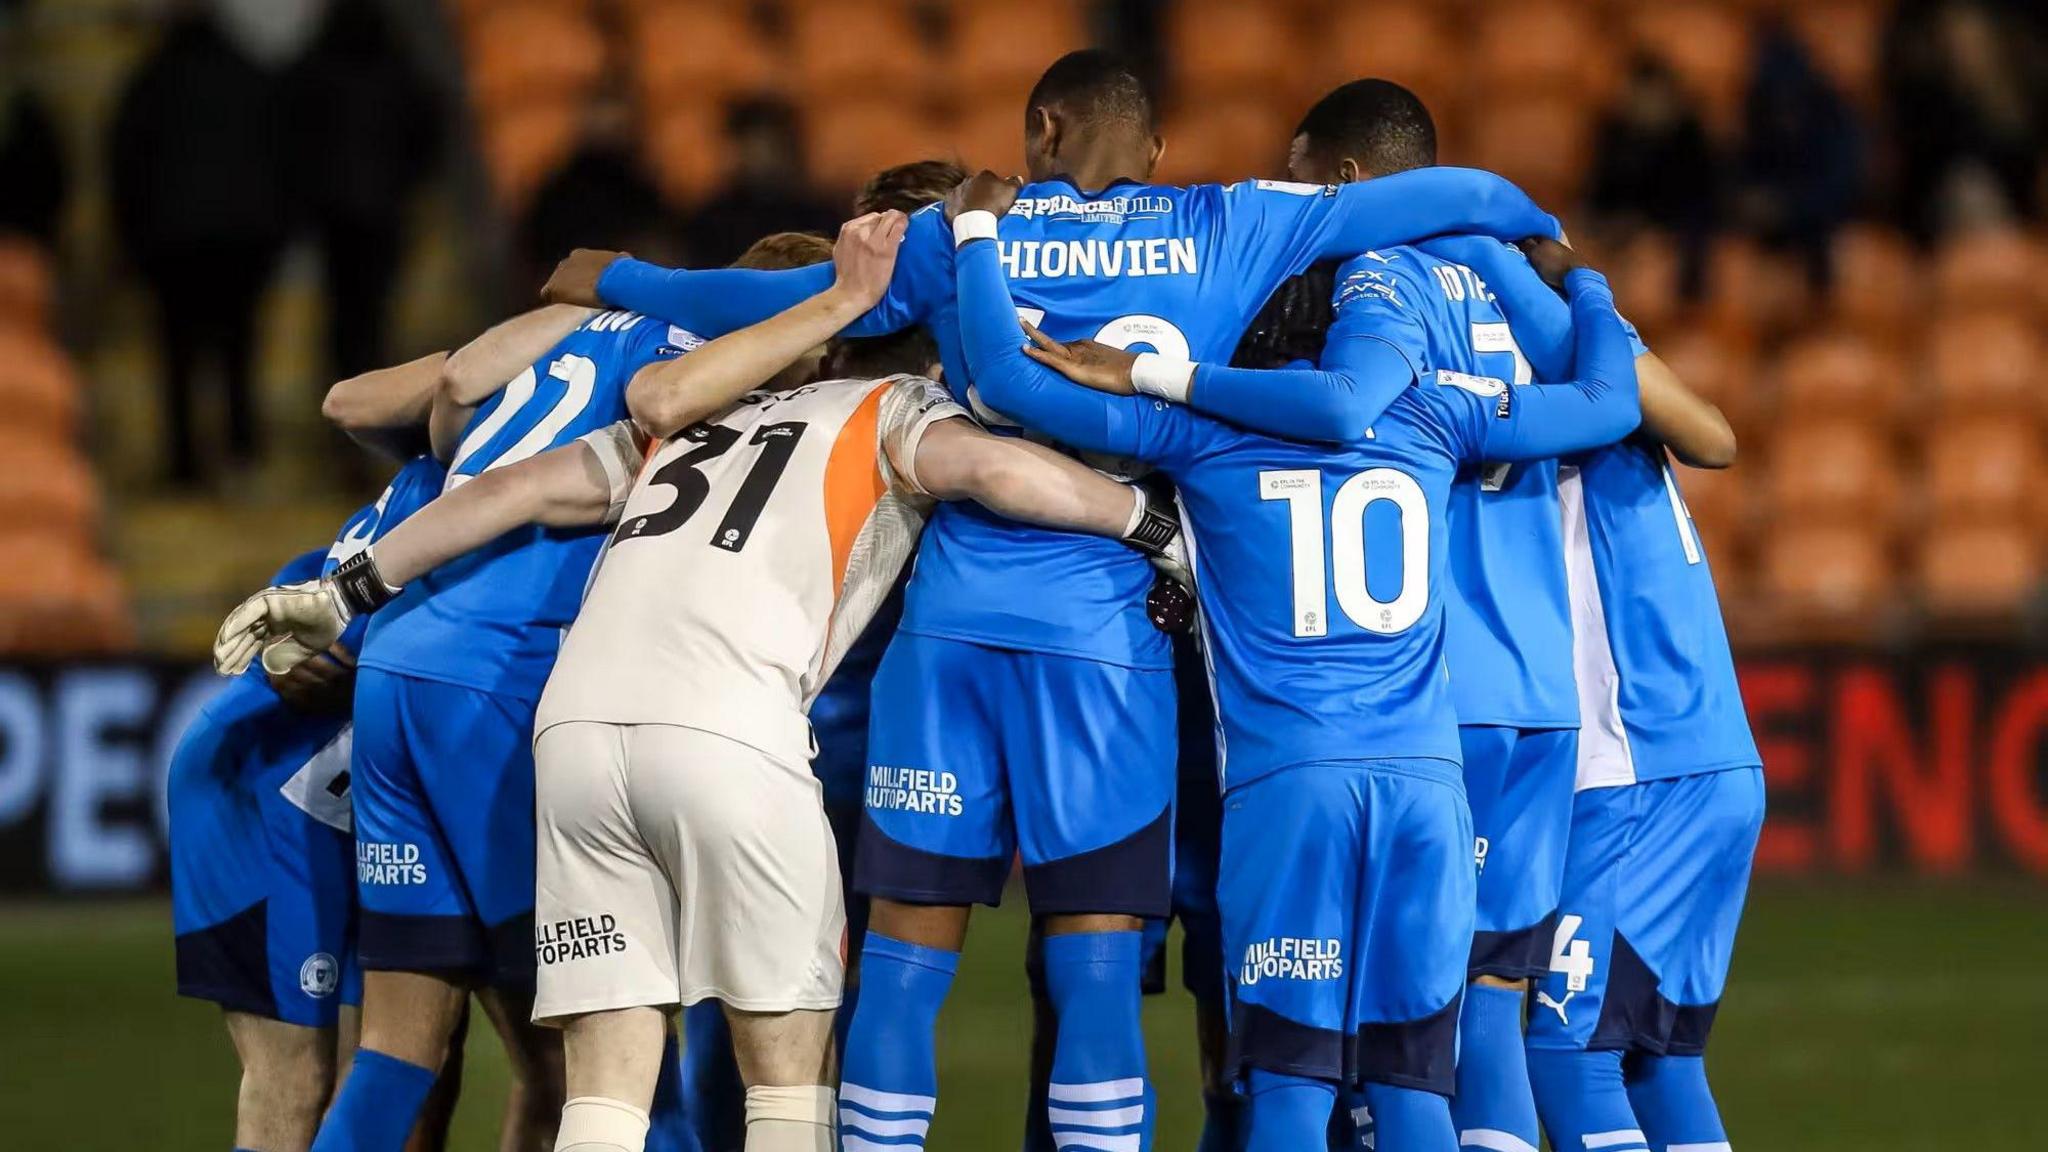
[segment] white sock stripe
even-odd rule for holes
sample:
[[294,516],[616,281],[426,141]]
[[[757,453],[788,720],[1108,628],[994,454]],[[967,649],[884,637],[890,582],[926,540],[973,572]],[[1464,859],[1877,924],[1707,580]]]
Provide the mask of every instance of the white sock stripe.
[[1731,1142],[1726,1141],[1701,1143],[1673,1144],[1666,1146],[1665,1152],[1732,1152]]
[[1115,1135],[1088,1133],[1070,1133],[1054,1132],[1055,1147],[1061,1152],[1071,1150],[1086,1150],[1090,1152],[1140,1152],[1142,1133]]
[[929,1118],[878,1119],[857,1111],[842,1108],[839,1112],[840,1124],[843,1131],[864,1133],[868,1135],[885,1137],[900,1136],[916,1136],[922,1138],[927,1134],[930,1122]]
[[1112,1129],[1142,1123],[1145,1111],[1143,1104],[1130,1106],[1103,1110],[1088,1110],[1070,1109],[1053,1106],[1048,1108],[1048,1117],[1055,1130],[1064,1125],[1083,1128]]
[[841,1103],[849,1103],[874,1111],[894,1113],[921,1113],[928,1117],[936,1108],[936,1096],[885,1092],[850,1083],[843,1083],[838,1091]]
[[1145,1089],[1144,1078],[1126,1078],[1116,1080],[1079,1084],[1050,1083],[1048,1091],[1049,1100],[1064,1103],[1101,1103],[1142,1097]]
[[1469,1129],[1459,1132],[1458,1139],[1461,1147],[1484,1149],[1494,1152],[1539,1152],[1534,1145],[1512,1133],[1493,1129]]
[[1586,1134],[1583,1138],[1584,1147],[1590,1151],[1622,1147],[1640,1147],[1647,1148],[1647,1140],[1641,1129],[1630,1129]]
[[842,1134],[840,1138],[841,1152],[922,1152],[923,1146],[922,1142],[914,1144],[884,1144],[864,1139],[853,1134]]

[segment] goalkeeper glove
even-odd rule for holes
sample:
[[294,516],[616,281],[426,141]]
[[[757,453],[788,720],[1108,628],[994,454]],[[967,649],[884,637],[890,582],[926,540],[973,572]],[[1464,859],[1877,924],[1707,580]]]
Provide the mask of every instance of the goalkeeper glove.
[[344,562],[333,573],[317,581],[267,588],[246,600],[229,614],[217,635],[213,651],[216,670],[225,675],[239,675],[260,651],[265,670],[279,676],[332,645],[356,615],[372,612],[396,596],[400,590],[387,585],[377,571],[373,556],[367,549]]

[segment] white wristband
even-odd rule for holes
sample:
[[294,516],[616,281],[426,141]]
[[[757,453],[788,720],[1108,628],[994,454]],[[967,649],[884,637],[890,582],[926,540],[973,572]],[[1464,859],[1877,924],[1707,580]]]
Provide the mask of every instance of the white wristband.
[[1132,384],[1137,392],[1177,403],[1187,403],[1196,366],[1194,361],[1170,359],[1155,353],[1138,353],[1131,369]]
[[956,247],[961,246],[974,239],[996,239],[998,234],[998,221],[994,213],[984,210],[970,210],[959,214],[953,221],[953,231]]
[[1127,485],[1134,497],[1134,507],[1121,534],[1122,537],[1129,537],[1144,520],[1149,506],[1149,499],[1144,489],[1134,484]]

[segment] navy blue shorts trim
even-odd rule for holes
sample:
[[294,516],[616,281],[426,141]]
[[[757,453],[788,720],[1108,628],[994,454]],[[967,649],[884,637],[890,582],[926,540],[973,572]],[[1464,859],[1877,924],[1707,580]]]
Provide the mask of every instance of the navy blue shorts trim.
[[1624,935],[1616,934],[1613,959],[1601,1012],[1588,1048],[1596,1050],[1618,1050],[1677,1056],[1703,1055],[1718,1009],[1719,1001],[1703,1005],[1679,1005],[1660,994],[1658,978]]
[[855,889],[863,895],[911,904],[945,906],[978,904],[999,907],[1010,867],[1010,859],[953,857],[925,851],[892,839],[864,809],[855,851]]
[[1556,933],[1558,914],[1554,909],[1535,925],[1508,931],[1476,931],[1468,968],[1468,978],[1486,976],[1509,980],[1537,979],[1549,970],[1549,952]]
[[202,929],[178,935],[174,944],[178,995],[213,1002],[225,1009],[281,1020],[272,980],[268,955],[268,929],[266,903],[261,900],[233,917]]
[[1381,1083],[1449,1096],[1454,1092],[1457,1030],[1462,1001],[1462,993],[1432,1015],[1417,1020],[1362,1025],[1354,1036],[1300,1024],[1261,1006],[1240,1001],[1233,1003],[1229,1063],[1238,1079],[1251,1068],[1354,1085],[1363,1082]]

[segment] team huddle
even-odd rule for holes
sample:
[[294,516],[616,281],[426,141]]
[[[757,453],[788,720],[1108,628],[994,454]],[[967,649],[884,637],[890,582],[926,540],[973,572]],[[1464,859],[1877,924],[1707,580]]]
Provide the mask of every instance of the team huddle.
[[214,660],[233,679],[188,732],[172,768],[171,821],[180,992],[222,1004],[243,1066],[236,1147],[259,1152],[436,1147],[472,994],[507,1044],[517,1081],[500,1146],[562,1152],[920,1150],[940,1098],[936,1038],[973,905],[996,905],[1018,864],[1032,917],[1033,1104],[1020,1139],[1033,1152],[1145,1152],[1156,1124],[1139,1004],[1163,983],[1166,923],[1178,918],[1203,1067],[1203,1152],[1444,1151],[1726,1152],[1703,1061],[1763,816],[1763,785],[1708,567],[1670,462],[1725,468],[1735,453],[1727,423],[1645,347],[1550,215],[1496,175],[1437,166],[1429,113],[1398,85],[1365,79],[1333,90],[1300,121],[1284,179],[1174,188],[1148,181],[1163,149],[1147,87],[1113,54],[1084,50],[1055,62],[1027,101],[1024,182],[926,160],[878,173],[836,240],[776,234],[726,269],[664,269],[612,252],[571,253],[531,310],[459,349],[337,383],[323,410],[358,439],[407,460],[383,495],[226,618]]

